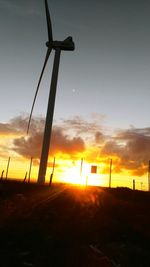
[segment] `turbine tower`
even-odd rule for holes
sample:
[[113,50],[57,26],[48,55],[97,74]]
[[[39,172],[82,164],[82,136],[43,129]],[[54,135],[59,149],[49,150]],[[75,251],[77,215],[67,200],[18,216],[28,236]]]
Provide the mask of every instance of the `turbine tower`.
[[51,52],[53,49],[55,52],[54,61],[53,66],[51,82],[48,103],[46,119],[45,124],[45,128],[44,132],[42,149],[39,168],[38,181],[39,184],[44,184],[45,180],[49,150],[51,137],[53,118],[54,108],[55,104],[55,100],[57,85],[59,67],[61,51],[73,51],[75,48],[74,43],[71,36],[67,37],[64,41],[55,41],[53,40],[52,27],[49,9],[48,6],[47,0],[45,0],[46,19],[47,21],[48,38],[48,42],[46,42],[47,50],[45,59],[44,63],[38,83],[33,102],[31,110],[27,129],[27,133],[28,133],[32,116],[33,110],[41,81],[47,63]]

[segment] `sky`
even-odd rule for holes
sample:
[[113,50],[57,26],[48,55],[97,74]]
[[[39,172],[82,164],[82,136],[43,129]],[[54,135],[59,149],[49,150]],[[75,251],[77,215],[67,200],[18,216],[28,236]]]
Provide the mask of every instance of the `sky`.
[[[146,175],[147,165],[149,158],[150,139],[149,116],[150,82],[150,33],[149,29],[150,21],[150,2],[145,0],[81,0],[48,0],[53,28],[53,35],[55,40],[62,40],[71,35],[75,43],[75,52],[62,52],[60,66],[54,117],[54,132],[55,148],[53,154],[59,151],[65,154],[79,157],[83,152],[88,160],[99,157],[104,158],[113,158],[116,174],[123,170],[129,171],[128,175]],[[43,0],[0,0],[0,91],[1,95],[0,116],[0,129],[1,141],[0,146],[1,158],[7,157],[8,154],[14,153],[29,158],[29,144],[33,143],[30,138],[36,142],[37,134],[42,135],[41,128],[44,124],[43,120],[46,112],[54,53],[52,53],[42,81],[39,93],[33,114],[34,118],[31,128],[30,136],[27,138],[24,133],[28,115],[30,111],[39,76],[46,52],[47,31],[44,4]],[[37,151],[33,156],[38,155],[41,147],[36,144]]]

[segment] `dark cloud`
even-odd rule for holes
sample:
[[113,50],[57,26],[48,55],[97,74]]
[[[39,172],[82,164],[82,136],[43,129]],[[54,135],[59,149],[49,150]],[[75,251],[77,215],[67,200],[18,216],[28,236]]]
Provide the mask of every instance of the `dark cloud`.
[[[12,120],[8,123],[0,123],[0,135],[15,135],[19,134],[23,132],[23,128],[24,128],[23,126],[24,122],[22,121],[21,123],[22,118],[21,120],[21,117],[18,117]],[[20,124],[20,125],[16,122],[18,121]],[[22,122],[22,126],[21,124]]]
[[93,118],[92,117],[92,121],[88,121],[82,118],[82,117],[77,116],[71,119],[65,120],[62,121],[62,125],[65,129],[70,130],[72,130],[77,133],[75,134],[82,135],[86,134],[92,135],[94,136],[96,132],[102,130],[102,122],[103,116],[101,116],[101,119],[96,117],[95,119]]
[[[79,137],[71,138],[63,133],[61,128],[54,128],[52,135],[52,141],[51,139],[52,144],[50,148],[51,156],[55,156],[56,153],[61,153],[73,155],[79,152],[83,152],[85,149],[85,145],[83,140]],[[40,132],[36,132],[27,138],[23,137],[17,138],[14,141],[14,147],[13,149],[19,154],[25,157],[30,158],[31,156],[35,158],[39,158],[40,156],[42,144],[42,133]]]
[[[27,127],[29,119],[29,116],[25,115],[26,116],[20,116],[13,118],[10,122],[10,123],[14,129],[15,129],[19,132],[24,134],[25,136],[27,132]],[[36,133],[34,132],[39,132],[43,131],[44,127],[45,120],[41,117],[33,117],[31,121],[29,132],[29,134]]]
[[13,144],[13,150],[24,157],[28,158],[32,157],[31,156],[35,158],[39,158],[40,157],[41,145],[41,141],[42,137],[41,133],[35,133],[35,134],[27,138],[26,137],[22,137],[14,139]]
[[[0,123],[0,135],[18,135],[22,134],[22,135],[26,136],[27,130],[27,128],[29,117],[25,115],[23,116],[18,116],[10,120],[10,122],[6,123]],[[44,119],[42,118],[37,117],[39,118],[33,117],[35,118],[32,118],[30,129],[30,133],[38,132],[39,131],[43,130],[44,126]]]
[[105,143],[103,148],[102,149],[101,153],[106,156],[118,156],[121,152],[123,149],[123,147],[118,144],[117,141],[112,141],[114,140],[110,141],[109,141]]
[[68,136],[69,135],[63,133],[62,129],[58,127],[54,128],[52,136],[52,145],[51,147],[54,154],[58,152],[58,151],[62,152],[66,154],[76,154],[78,152],[83,152],[85,149],[85,145],[83,139],[80,137],[74,137],[72,138]]
[[142,175],[147,171],[147,165],[150,158],[150,128],[140,129],[133,128],[125,131],[120,131],[115,137],[113,141],[106,142],[102,150],[102,154],[106,156],[114,156],[118,157],[118,163],[119,169],[125,169],[130,170],[132,174],[141,176]]
[[105,138],[106,138],[104,134],[103,133],[98,131],[98,132],[95,133],[95,141],[97,144],[101,144],[104,143]]
[[0,135],[6,135],[17,134],[17,130],[12,127],[13,126],[8,123],[0,123]]
[[[31,156],[35,158],[39,158],[40,156],[42,144],[43,128],[44,124],[44,120],[40,118],[33,118],[31,128],[29,136],[22,136],[18,138],[15,138],[13,142],[13,150],[19,154],[25,157],[30,158]],[[53,127],[53,129],[51,143],[52,144],[50,148],[51,156],[53,156],[57,153],[62,153],[74,156],[76,153],[83,152],[85,149],[85,144],[82,138],[78,136],[74,137],[71,137],[65,133],[65,130],[61,127]],[[13,120],[13,125],[16,125],[16,127],[23,128],[27,125],[25,119],[25,123],[21,120],[21,116],[20,118],[20,122],[18,118]]]

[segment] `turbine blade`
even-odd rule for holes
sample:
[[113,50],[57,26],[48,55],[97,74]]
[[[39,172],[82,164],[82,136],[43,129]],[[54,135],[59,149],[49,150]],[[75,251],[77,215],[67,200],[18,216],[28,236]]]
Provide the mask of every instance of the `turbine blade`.
[[32,115],[36,99],[39,89],[39,88],[43,75],[48,59],[52,50],[52,48],[48,48],[47,51],[44,63],[40,76],[36,90],[34,98],[32,105],[30,114],[27,128],[27,134],[28,134],[30,126]]
[[50,15],[50,14],[48,6],[47,0],[45,0],[45,4],[46,14],[47,25],[48,33],[49,42],[52,42],[53,41],[52,26]]

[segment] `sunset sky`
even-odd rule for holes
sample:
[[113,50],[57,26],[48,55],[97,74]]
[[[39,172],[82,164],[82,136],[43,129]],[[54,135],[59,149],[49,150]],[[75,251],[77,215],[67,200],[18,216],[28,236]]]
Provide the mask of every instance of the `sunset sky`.
[[[61,58],[55,110],[50,163],[55,155],[58,160],[58,169],[60,174],[63,168],[69,173],[69,166],[79,169],[80,164],[79,159],[84,157],[86,164],[99,164],[99,180],[108,180],[110,158],[113,158],[113,179],[124,179],[126,185],[131,184],[133,178],[139,179],[140,187],[142,182],[147,186],[147,172],[150,150],[150,113],[149,109],[150,93],[150,2],[146,0],[81,0],[48,0],[51,15],[53,28],[53,35],[55,40],[63,40],[71,34],[75,43],[75,52],[63,52]],[[41,146],[41,140],[44,124],[54,51],[51,55],[40,89],[33,115],[33,119],[29,136],[27,137],[25,131],[30,110],[46,51],[47,33],[44,4],[44,0],[0,0],[0,90],[1,94],[0,115],[0,173],[6,168],[7,158],[11,156],[16,164],[9,164],[14,177],[17,169],[22,171],[21,176],[24,176],[25,171],[28,167],[30,156],[34,157],[34,167],[37,169]],[[59,162],[64,158],[64,162]]]

